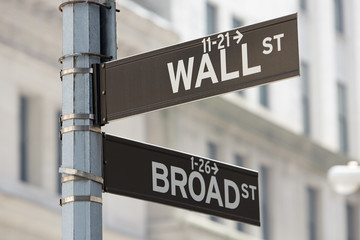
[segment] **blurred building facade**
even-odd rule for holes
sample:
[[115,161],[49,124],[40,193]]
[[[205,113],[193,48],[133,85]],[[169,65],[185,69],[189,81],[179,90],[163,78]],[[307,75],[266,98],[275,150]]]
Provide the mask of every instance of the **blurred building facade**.
[[[258,227],[148,202],[103,193],[104,239],[180,239],[214,239],[318,240],[359,240],[360,201],[359,192],[347,197],[338,195],[331,189],[326,179],[327,170],[334,165],[360,159],[360,99],[357,94],[360,90],[360,25],[360,2],[356,0],[275,0],[269,1],[221,0],[118,0],[118,7],[121,11],[118,16],[118,58],[151,50],[214,33],[298,12],[299,47],[302,76],[171,108],[115,121],[102,128],[104,132],[223,161],[259,171],[259,188],[262,226]],[[61,14],[58,10],[58,2],[41,0],[35,1],[14,0],[0,2],[0,57],[1,69],[0,108],[2,131],[0,135],[0,239],[61,239],[60,178],[58,171],[61,161],[61,142],[58,136],[60,128],[58,121],[61,111],[61,80],[58,75],[62,65],[56,60],[61,56]]]

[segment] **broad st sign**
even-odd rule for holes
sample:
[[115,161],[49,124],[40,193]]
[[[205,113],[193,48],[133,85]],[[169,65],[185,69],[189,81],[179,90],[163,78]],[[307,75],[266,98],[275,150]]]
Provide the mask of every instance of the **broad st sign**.
[[115,194],[122,195],[155,202],[204,213],[260,226],[259,197],[258,172],[239,167],[229,165],[225,163],[150,145],[108,135],[103,135],[104,191]]
[[250,87],[290,77],[299,75],[299,58],[298,47],[297,14],[288,16],[216,34],[199,39],[127,58],[104,63],[97,68],[96,75],[100,78],[99,87],[100,123],[105,124],[109,121],[120,118],[163,108]]

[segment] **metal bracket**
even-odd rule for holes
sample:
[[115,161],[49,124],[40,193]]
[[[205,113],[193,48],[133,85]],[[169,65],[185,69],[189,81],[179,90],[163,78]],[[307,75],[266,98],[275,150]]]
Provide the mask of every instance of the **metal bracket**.
[[109,60],[113,59],[113,57],[112,56],[108,56],[100,54],[86,52],[82,53],[77,53],[69,54],[61,56],[58,60],[61,64],[62,62],[65,58],[72,57],[85,56],[83,55],[92,56],[103,58]]
[[103,103],[106,99],[106,95],[105,88],[103,85],[106,83],[101,83],[101,76],[100,78],[101,73],[105,75],[104,71],[101,72],[100,68],[106,64],[102,63],[101,65],[99,64],[93,64],[92,66],[94,70],[93,79],[93,104],[94,108],[93,109],[95,118],[94,121],[94,125],[101,126],[105,125],[107,123],[106,119],[103,119],[102,116],[106,116],[102,113],[106,110],[106,106],[103,106],[102,101]]
[[94,120],[94,114],[84,114],[72,113],[70,114],[62,115],[60,118],[60,123],[61,123],[67,120],[79,119],[88,120]]
[[94,196],[68,196],[70,197],[61,198],[60,201],[60,206],[62,206],[68,203],[82,201],[82,202],[87,201],[93,202],[97,203],[102,204],[102,198]]
[[72,4],[85,3],[92,4],[102,7],[109,9],[111,9],[111,7],[109,7],[103,4],[93,1],[90,1],[80,0],[78,1],[68,1],[63,3],[59,5],[59,11],[62,12],[62,10],[65,5]]
[[[104,5],[111,7],[111,9],[107,9],[101,8],[100,11],[100,53],[107,56],[112,56],[112,59],[116,59],[117,57],[117,33],[116,28],[117,30],[116,24],[117,26],[116,19],[116,0],[105,0]],[[103,58],[102,57],[101,62],[105,62],[111,59],[107,59]]]
[[101,133],[101,131],[100,127],[87,125],[75,125],[71,126],[70,126],[62,128],[60,132],[62,134],[74,131],[90,131],[94,132]]
[[62,128],[59,134],[60,134],[60,140],[62,140],[62,136],[65,132],[66,133],[74,131],[90,131],[98,133],[101,133],[101,128],[97,126],[83,125],[75,125],[71,126],[70,126]]
[[102,177],[97,176],[93,174],[78,170],[74,169],[60,167],[59,169],[59,173],[65,174],[69,174],[71,176],[63,177],[62,180],[63,184],[65,182],[79,180],[83,180],[85,179],[94,181],[98,183],[103,184],[104,181]]
[[73,74],[88,74],[88,73],[92,74],[93,72],[93,68],[72,68],[68,69],[65,69],[60,71],[60,76],[61,78],[66,75]]
[[61,183],[67,183],[65,182],[75,181],[84,180],[84,179],[83,177],[79,177],[74,175],[68,175],[70,176],[62,177],[61,179]]

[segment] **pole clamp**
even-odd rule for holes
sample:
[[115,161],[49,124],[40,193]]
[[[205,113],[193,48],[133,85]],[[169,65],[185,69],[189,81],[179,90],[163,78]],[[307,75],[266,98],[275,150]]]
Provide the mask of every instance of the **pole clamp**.
[[60,71],[60,76],[61,78],[66,75],[73,74],[90,74],[88,73],[92,74],[93,72],[93,68],[72,68],[68,69],[65,69]]
[[60,167],[59,169],[59,173],[65,174],[69,174],[69,176],[66,176],[62,178],[62,183],[79,180],[89,180],[94,181],[98,183],[103,184],[104,183],[104,179],[101,177],[93,174],[78,170],[74,169]]
[[85,53],[77,53],[69,54],[61,56],[58,60],[61,64],[62,62],[65,58],[71,57],[75,57],[87,55],[88,56],[93,56],[106,59],[109,60],[111,60],[113,57],[112,56],[108,56],[100,54],[87,52],[83,52]]
[[90,131],[98,133],[101,133],[101,128],[97,126],[87,125],[73,125],[71,126],[70,126],[62,128],[59,134],[60,140],[62,140],[62,135],[69,132],[76,131]]
[[100,127],[87,125],[75,125],[71,126],[70,126],[62,128],[60,132],[62,136],[65,132],[66,133],[74,131],[90,131],[94,132],[101,133],[101,131]]
[[68,1],[63,3],[59,5],[59,11],[61,12],[63,11],[63,7],[66,5],[72,4],[85,3],[92,4],[102,7],[109,9],[111,9],[111,7],[94,1],[80,0],[76,1]]
[[62,115],[59,120],[60,122],[61,123],[68,120],[78,119],[87,120],[93,120],[95,119],[94,114],[72,113],[70,114]]
[[60,206],[62,206],[69,203],[74,202],[93,202],[97,203],[102,204],[102,199],[101,197],[91,196],[68,196],[70,197],[61,198],[60,201]]

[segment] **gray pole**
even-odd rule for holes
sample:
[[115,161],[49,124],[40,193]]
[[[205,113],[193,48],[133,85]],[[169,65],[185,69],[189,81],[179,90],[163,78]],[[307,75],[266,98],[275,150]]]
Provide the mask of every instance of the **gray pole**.
[[98,182],[96,176],[102,176],[101,149],[101,137],[100,128],[93,125],[92,81],[93,79],[91,65],[95,63],[100,63],[100,58],[94,54],[100,54],[100,26],[99,5],[95,4],[99,0],[92,0],[84,3],[80,1],[64,2],[60,6],[63,16],[63,45],[62,82],[63,95],[62,118],[62,167],[59,171],[63,173],[62,196],[62,240],[74,239],[89,240],[102,240],[102,184]]

